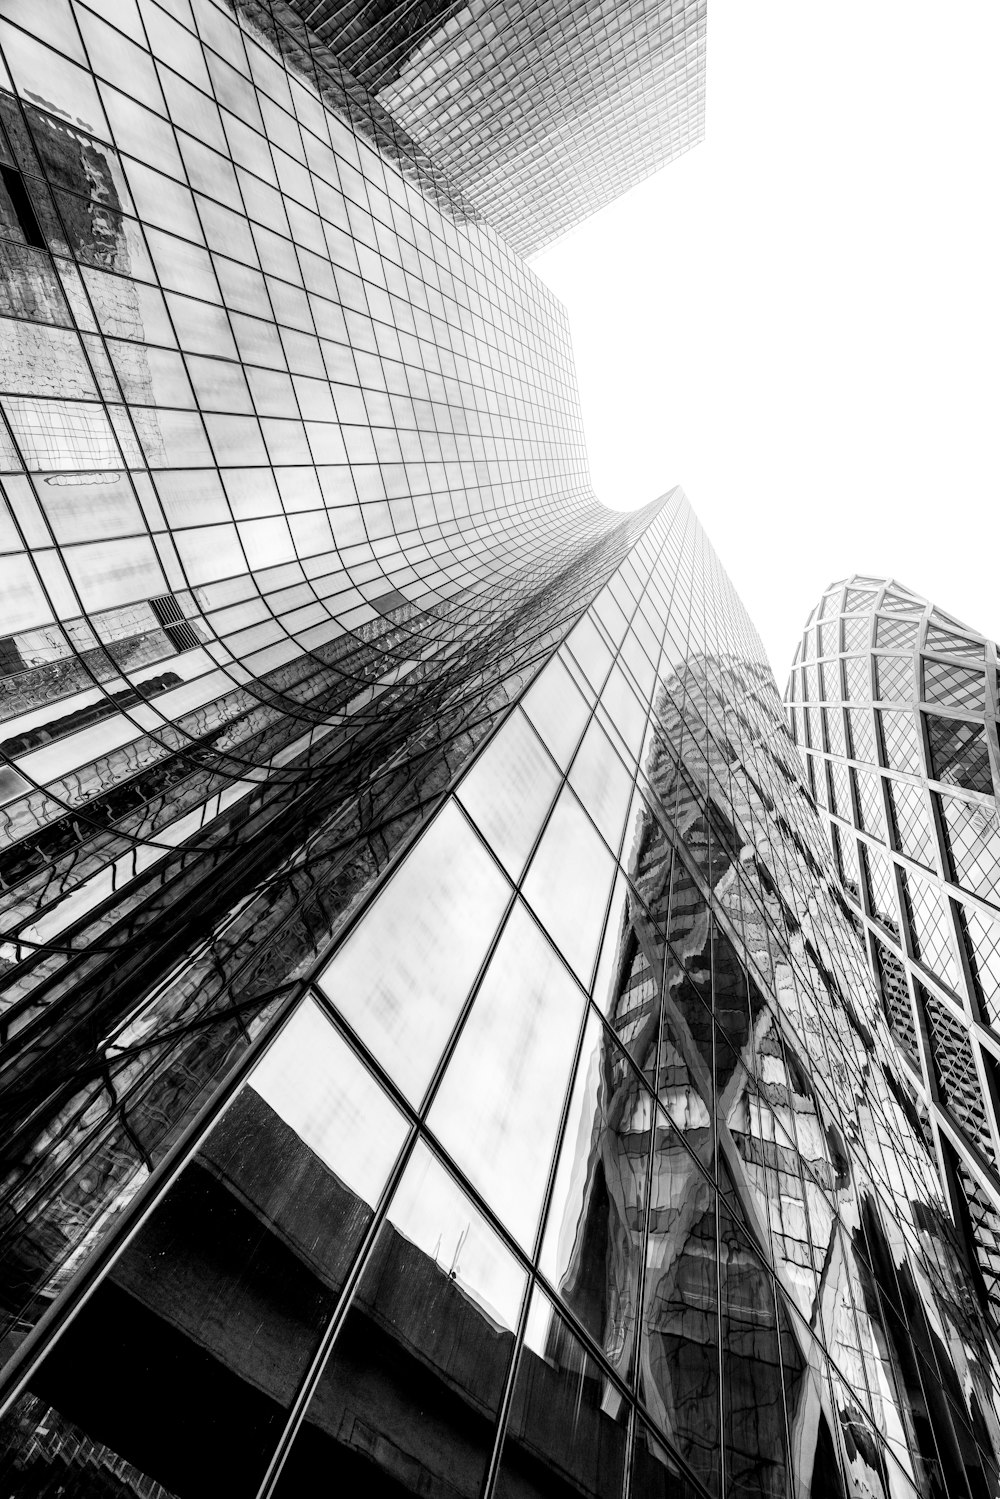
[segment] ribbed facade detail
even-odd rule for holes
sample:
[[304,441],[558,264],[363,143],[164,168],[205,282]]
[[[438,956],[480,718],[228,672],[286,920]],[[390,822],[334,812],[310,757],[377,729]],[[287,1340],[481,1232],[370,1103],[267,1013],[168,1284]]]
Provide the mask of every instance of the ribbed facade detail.
[[997,644],[894,581],[856,576],[829,589],[809,621],[785,695],[791,727],[803,755],[813,795],[828,826],[843,883],[870,951],[889,1020],[916,1086],[926,1101],[957,1221],[969,1234],[993,1316],[1000,1316],[1000,1174],[998,1170],[997,1069],[1000,1050],[1000,758],[997,750]]

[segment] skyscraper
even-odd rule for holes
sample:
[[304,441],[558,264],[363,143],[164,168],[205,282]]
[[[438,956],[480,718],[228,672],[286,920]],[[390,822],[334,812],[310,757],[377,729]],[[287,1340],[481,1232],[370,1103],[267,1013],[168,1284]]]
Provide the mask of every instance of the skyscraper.
[[431,158],[286,7],[145,1],[113,11],[67,0],[47,8],[8,5],[0,19],[4,337],[3,444],[4,946],[1,1475],[12,1495],[301,1495],[324,1485],[384,1495],[981,1495],[997,1488],[997,1349],[970,1282],[935,1164],[932,1127],[890,1036],[754,630],[680,490],[625,518],[606,513],[590,494],[563,311]]
[[412,0],[291,0],[292,8],[389,115],[518,253],[529,255],[703,139],[705,109],[706,0],[582,0],[439,0],[415,5]]
[[1000,1315],[1000,1191],[997,1072],[1000,1043],[1000,826],[997,813],[1000,773],[997,745],[996,644],[891,579],[853,577],[828,589],[806,628],[786,694],[793,733],[802,750],[812,789],[828,827],[844,886],[854,906],[880,987],[889,1024],[929,1112],[937,1151],[958,1224],[970,1234],[993,1316]]
[[[240,1063],[150,1181],[104,1210],[85,1262],[13,1362],[26,1383],[6,1416],[7,1480],[19,1495],[92,1478],[97,1493],[300,1493],[323,1473],[382,1492],[617,1493],[691,1493],[989,1492],[996,1485],[995,1349],[961,1265],[920,1106],[902,1068],[857,945],[756,637],[682,495],[660,505],[623,561],[343,932],[271,1008]],[[108,1047],[107,1066],[137,1051],[135,1022]]]

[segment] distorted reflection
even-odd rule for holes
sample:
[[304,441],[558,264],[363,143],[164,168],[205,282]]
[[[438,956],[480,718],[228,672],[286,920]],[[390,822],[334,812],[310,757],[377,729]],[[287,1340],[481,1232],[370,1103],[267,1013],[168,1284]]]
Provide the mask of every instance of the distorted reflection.
[[55,1474],[76,1472],[83,1432],[96,1451],[93,1466],[111,1476],[121,1466],[130,1476],[123,1492],[197,1494],[254,1492],[330,1315],[407,1132],[404,1120],[312,1002],[306,1002],[293,1016],[217,1125],[86,1305],[7,1420],[4,1438],[15,1447],[17,1427],[43,1418],[51,1442],[21,1459],[19,1495],[42,1494]]
[[[779,992],[796,998],[775,945],[783,922],[778,888],[762,879],[756,892],[745,884],[752,865],[732,815],[740,797],[732,780],[723,806],[706,795],[659,747],[645,766],[658,799],[672,806],[683,844],[670,849],[650,808],[634,815],[629,876],[615,887],[594,997],[639,1070],[634,1069],[595,1015],[588,1023],[556,1173],[540,1268],[675,1449],[710,1491],[778,1496],[793,1480],[802,1494],[841,1493],[831,1464],[842,1449],[844,1473],[858,1495],[947,1492],[949,1472],[965,1472],[979,1493],[996,1433],[993,1413],[983,1453],[984,1354],[915,1330],[917,1353],[901,1331],[913,1317],[915,1288],[901,1238],[891,1273],[873,1281],[871,1247],[891,1266],[882,1212],[871,1183],[851,1165],[842,1131],[809,1082],[810,1066],[712,908],[732,919],[755,964],[773,968]],[[916,1218],[943,1265],[949,1264],[946,1219],[926,1206]],[[820,965],[812,978],[799,960],[792,963],[797,983],[836,985],[835,977]],[[760,900],[773,909],[765,927],[747,918]],[[953,1419],[962,1405],[975,1414],[976,1427]],[[953,1387],[954,1409],[929,1388]],[[847,1040],[834,1013],[831,1036]],[[639,1341],[635,1298],[642,1287]]]
[[598,1499],[616,1499],[622,1492],[627,1431],[627,1403],[537,1285],[533,1292],[522,1343],[496,1488],[498,1499],[557,1493],[557,1486]]
[[348,1314],[274,1492],[292,1499],[315,1488],[317,1475],[327,1473],[372,1492],[450,1493],[476,1499],[492,1449],[494,1423],[514,1349],[514,1335],[527,1277],[482,1216],[426,1148],[418,1145],[402,1178]]

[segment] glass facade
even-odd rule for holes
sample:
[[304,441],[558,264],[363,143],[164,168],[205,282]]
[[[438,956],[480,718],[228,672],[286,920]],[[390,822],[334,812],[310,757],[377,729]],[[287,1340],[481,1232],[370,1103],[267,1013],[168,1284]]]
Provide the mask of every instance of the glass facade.
[[293,8],[337,58],[519,254],[531,254],[704,138],[707,0],[491,0],[345,0],[289,0]]
[[649,516],[609,516],[590,494],[565,314],[549,293],[487,226],[469,220],[356,86],[352,92],[299,25],[214,5],[92,7],[4,5],[0,18],[2,383],[0,907],[3,911],[0,1106],[6,1144],[1,1244],[4,1326],[18,1343],[170,1150],[382,871],[444,797],[449,782],[648,524]]
[[1000,760],[997,736],[997,646],[893,580],[855,577],[832,586],[811,618],[795,658],[786,699],[791,728],[804,757],[811,787],[826,819],[857,926],[863,931],[890,1024],[913,1082],[927,1108],[940,1166],[956,1222],[968,1238],[992,1317],[1000,1317],[1000,1190],[997,1075],[1000,1047]]
[[[11,1499],[301,1495],[322,1489],[438,1499],[985,1496],[998,1489],[998,1357],[938,1173],[939,1119],[896,1046],[755,631],[680,490],[629,517],[607,513],[590,494],[565,315],[467,196],[378,100],[386,70],[354,77],[288,6],[160,0],[0,5],[0,275],[5,353],[0,404],[2,1084],[0,1478]],[[878,827],[878,758],[868,699],[852,697],[839,728],[852,758],[828,796]],[[957,708],[932,753],[949,787],[983,771],[974,727]],[[869,835],[843,845],[889,912],[895,865]],[[910,800],[882,811],[926,855]],[[389,9],[350,6],[350,41],[363,52],[366,27]],[[463,13],[416,5],[428,33]],[[905,909],[923,912],[935,893],[914,882]],[[970,1097],[969,1075],[954,1072],[948,1098]]]
[[442,802],[256,1033],[238,1066],[150,1180],[105,1208],[84,1260],[15,1354],[1,1473],[13,1493],[298,1495],[326,1479],[378,1494],[981,1495],[997,1488],[996,1348],[971,1289],[939,1181],[929,1120],[893,1045],[754,631],[683,495],[673,492],[455,778]]

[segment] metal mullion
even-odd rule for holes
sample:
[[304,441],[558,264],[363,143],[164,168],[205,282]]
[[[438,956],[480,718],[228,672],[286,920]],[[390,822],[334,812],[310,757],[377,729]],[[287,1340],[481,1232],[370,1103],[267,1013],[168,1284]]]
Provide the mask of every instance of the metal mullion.
[[301,980],[228,1075],[198,1111],[151,1172],[147,1182],[123,1210],[109,1235],[91,1251],[74,1277],[56,1297],[13,1354],[0,1379],[0,1412],[6,1409],[26,1385],[58,1338],[74,1319],[146,1221],[161,1199],[200,1147],[205,1137],[221,1118],[264,1051],[269,1047],[297,1008],[307,984]]
[[[255,1063],[276,1036],[332,954],[328,945],[311,963],[275,1016],[267,1023],[233,1071],[226,1076],[183,1131],[124,1212],[104,1243],[94,1249],[73,1279],[31,1331],[12,1358],[0,1387],[0,1403],[6,1404],[18,1394],[48,1350],[92,1294],[100,1280],[129,1243],[218,1119]],[[407,834],[332,945],[335,952],[363,918],[384,886],[417,841],[427,823],[422,823],[413,833]],[[13,1386],[5,1396],[4,1385]]]
[[[89,333],[98,339],[122,398],[121,406],[137,449],[143,456],[143,469],[148,474],[149,470],[131,411],[131,407],[125,397],[118,371],[108,350],[107,338],[100,319],[94,311],[93,297],[87,281],[79,272],[80,263],[72,248],[72,238],[66,232],[65,220],[62,207],[52,187],[44,162],[38,157],[43,182],[51,200],[53,210],[68,248],[67,256],[56,256],[47,243],[44,248],[49,262],[53,267],[59,286],[60,293],[68,311],[70,321],[68,325],[61,324],[56,326],[68,328],[77,338],[97,396],[91,403],[106,413],[109,402],[102,391],[100,380],[96,373],[84,333]],[[77,273],[82,291],[94,322],[94,330],[82,329],[59,274],[59,263],[62,259],[67,261]],[[131,492],[135,499],[145,526],[145,534],[153,540],[146,514],[131,476],[131,471],[117,431],[109,416],[108,420],[119,455],[122,460],[122,472],[126,474]],[[33,149],[37,156],[38,149],[35,140],[35,133],[27,117],[24,101],[20,93],[15,90],[13,95],[19,118]],[[37,498],[32,484],[32,498],[50,537],[54,551],[61,556],[62,550],[56,540],[52,526],[44,507]],[[108,696],[105,686],[95,674],[83,654],[74,647],[75,659],[91,679],[93,686]],[[65,572],[71,592],[80,609],[80,617],[90,624],[91,614],[82,604],[77,583],[67,566]],[[10,440],[21,461],[23,473],[26,477],[30,472],[21,452],[20,443],[15,439],[5,411],[2,418]],[[131,722],[142,735],[155,735],[154,731],[142,728],[127,710],[118,708],[119,712]],[[46,583],[36,571],[38,581],[47,602],[51,605],[51,597]],[[117,156],[121,155],[112,133],[109,140],[102,143]],[[149,247],[145,245],[145,223],[137,218],[133,221],[139,227],[147,255]],[[90,66],[85,44],[81,36],[80,40],[84,55],[88,60],[88,68],[92,76],[96,76]],[[95,629],[94,633],[104,654],[109,655],[105,645]],[[12,513],[12,518],[23,540],[23,531],[16,515]],[[164,726],[176,727],[174,721],[162,717]],[[56,624],[61,624],[57,613],[53,608],[52,617]],[[30,556],[33,550],[25,544],[25,553]],[[161,566],[164,579],[169,584],[165,569]],[[126,676],[125,672],[117,672],[118,675]],[[104,109],[102,100],[101,107],[103,116]],[[123,216],[132,217],[123,211]],[[180,728],[181,733],[187,732]]]
[[523,1351],[523,1341],[528,1312],[536,1283],[535,1276],[551,1208],[551,1197],[558,1170],[567,1122],[577,1079],[590,1013],[590,1005],[585,996],[578,1034],[559,1121],[555,1135],[548,1173],[542,1197],[542,1203],[530,1257],[530,1267],[505,1386],[498,1409],[494,1445],[481,1488],[482,1499],[492,1499],[495,1489],[506,1436],[507,1423]]
[[[457,1017],[448,1041],[434,1069],[419,1106],[413,1106],[325,993],[313,980],[315,1000],[400,1110],[411,1122],[411,1137],[406,1149],[407,1160],[418,1137],[433,1145],[435,1154],[446,1159],[451,1175],[462,1175],[462,1184],[494,1228],[499,1221],[467,1181],[427,1128],[427,1117],[478,996],[479,992],[517,901],[516,891],[511,887],[507,905]],[[317,1384],[347,1308],[341,1301],[336,1312],[337,1327],[328,1332],[303,1378],[274,1457],[259,1491],[259,1499],[264,1499],[276,1482],[293,1439],[304,1417],[308,1400]],[[358,1271],[352,1278],[352,1293],[374,1245],[377,1229],[381,1227],[390,1198],[383,1194],[364,1250],[359,1252]],[[502,1236],[509,1248],[512,1242],[505,1231]],[[473,837],[481,841],[470,825]]]
[[[379,1229],[386,1223],[391,1197],[418,1139],[422,1141],[445,1171],[456,1182],[525,1273],[526,1283],[505,1389],[508,1397],[530,1296],[533,1276],[533,1262],[495,1211],[427,1126],[427,1117],[469,1017],[516,902],[514,891],[449,1039],[419,1106],[412,1105],[320,990],[314,992],[326,1016],[332,1020],[411,1123],[411,1131],[399,1169],[381,1197],[376,1216],[357,1259],[350,1285],[338,1303],[335,1328],[332,1321],[301,1385],[275,1455],[258,1492],[258,1499],[264,1499],[272,1492],[295,1435],[304,1419],[308,1402],[317,1385],[349,1307],[351,1298],[372,1254]],[[569,1082],[565,1109],[572,1088]],[[588,1009],[584,998],[584,1021]]]
[[[176,124],[172,116],[168,116],[168,122],[174,139],[177,144],[178,155],[185,174],[185,182],[189,191],[192,195],[192,200],[198,221],[204,236],[204,227],[201,214],[195,196],[195,191],[192,186],[189,178],[186,163],[178,141]],[[269,603],[267,596],[256,582],[254,569],[250,567],[247,559],[247,574],[253,580],[257,589],[257,595],[268,611],[269,617],[279,624],[286,638],[298,645],[297,637],[285,626],[282,620],[275,615],[273,608]],[[233,328],[230,307],[223,296],[222,291],[215,268],[213,258],[213,271],[219,291],[220,305],[223,309],[233,342],[239,356],[238,362],[242,372],[244,367],[243,360],[240,354],[239,342],[236,338]],[[246,43],[241,28],[237,25],[235,29],[239,37],[243,52],[247,60],[248,74],[248,83],[255,96],[260,92],[264,92],[266,97],[270,98],[266,91],[261,90],[254,77],[246,49]],[[305,426],[298,394],[291,371],[287,365],[287,358],[284,354],[284,348],[282,344],[282,353],[285,358],[286,368],[292,388],[296,409],[298,413],[298,419],[302,425],[311,456],[312,450],[308,440],[308,435]],[[311,591],[314,601],[329,611],[328,606],[316,591],[313,580],[307,576],[301,559],[296,548],[296,562],[302,574],[302,580]],[[278,321],[267,280],[267,274],[261,264],[260,269],[262,279],[264,283],[264,291],[271,314],[272,325],[279,331],[279,342],[281,325]],[[268,455],[269,463],[272,470],[276,467],[281,467],[270,462],[270,453],[262,424],[262,420],[257,407],[256,399],[251,391],[251,399],[254,410],[254,415],[265,451]],[[237,188],[244,218],[247,224],[248,230],[253,240],[252,226],[253,221],[247,209],[242,185],[237,177]],[[220,104],[216,94],[215,84],[209,71],[208,77],[211,90],[211,97],[219,113],[220,122],[225,135],[225,118],[223,112],[223,108]],[[264,132],[261,138],[263,142],[263,148],[274,166],[274,161],[270,138],[267,133],[267,127],[262,115],[262,123],[264,127]],[[216,470],[219,474],[220,483],[226,498],[226,502],[234,525],[236,525],[236,517],[232,509],[232,505],[222,477],[220,466],[216,460]],[[316,328],[312,307],[309,301],[309,294],[306,290],[304,276],[302,282],[302,290],[309,307],[310,319],[313,330],[313,337],[319,338]],[[301,277],[301,264],[298,257],[298,245],[291,230],[291,224],[289,226],[291,236],[289,240],[297,267]],[[195,17],[195,35],[203,51],[208,47],[214,52],[209,43],[202,37],[197,25],[197,17]],[[302,126],[294,110],[289,116],[293,121],[299,136],[300,144],[302,139]],[[281,513],[285,518],[287,524],[287,512],[284,505],[284,501],[279,488],[278,496],[281,507]],[[309,177],[311,182],[315,174],[309,166],[307,157],[303,169]],[[217,251],[212,250],[206,235],[205,240],[206,251],[212,259]],[[186,353],[178,342],[178,349],[184,362],[186,371],[187,366]],[[334,552],[338,552],[338,548],[331,529],[331,542]],[[313,651],[302,650],[302,655],[308,655],[314,659],[322,659],[316,657]],[[283,200],[285,196],[283,188],[279,185],[276,190]],[[155,55],[150,47],[150,54],[155,63]],[[312,466],[315,472],[317,465],[313,459]],[[272,101],[278,109],[282,108],[276,101]],[[277,182],[279,176],[275,170],[275,177]],[[242,538],[240,540],[241,551],[243,551]],[[201,409],[200,404],[197,409],[201,416]],[[207,437],[208,429],[206,424],[205,429]],[[319,213],[317,204],[317,216],[321,217]],[[297,715],[291,714],[287,716],[295,717]],[[293,547],[295,545],[293,536]],[[327,376],[327,383],[330,383]],[[183,563],[180,564],[183,570]],[[293,201],[298,202],[297,198]],[[238,525],[237,534],[239,535]],[[208,439],[211,445],[211,439]]]
[[375,1206],[372,1219],[356,1254],[337,1301],[289,1407],[285,1423],[257,1492],[257,1499],[265,1499],[274,1489],[325,1369],[327,1361],[353,1302],[355,1293],[372,1257],[392,1198],[421,1136],[417,1124],[411,1121],[409,1132]]

